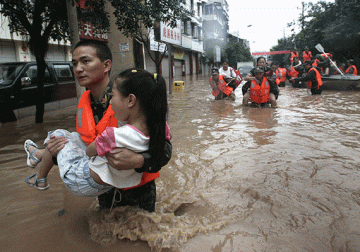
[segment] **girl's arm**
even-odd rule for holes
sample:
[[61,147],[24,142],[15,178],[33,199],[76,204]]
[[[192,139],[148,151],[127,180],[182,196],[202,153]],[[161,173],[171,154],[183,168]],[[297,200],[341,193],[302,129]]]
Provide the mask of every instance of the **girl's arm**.
[[96,148],[95,141],[90,144],[88,146],[86,150],[86,153],[88,157],[90,157],[98,155]]
[[245,81],[249,81],[256,80],[256,78],[250,73],[248,73],[246,77],[244,79]]

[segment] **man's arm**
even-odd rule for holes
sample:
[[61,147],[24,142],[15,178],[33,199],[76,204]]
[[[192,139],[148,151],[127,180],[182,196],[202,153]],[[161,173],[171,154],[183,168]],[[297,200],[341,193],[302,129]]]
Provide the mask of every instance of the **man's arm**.
[[158,171],[169,162],[172,152],[172,146],[170,141],[165,141],[165,155],[160,163],[160,167],[154,166],[150,154],[146,152],[144,153],[136,153],[130,150],[123,148],[117,148],[105,155],[110,165],[116,169],[121,170],[125,170],[134,169],[138,172],[142,172],[145,171],[150,173],[154,173]]
[[161,162],[153,162],[155,161],[151,159],[151,155],[148,153],[142,153],[142,154],[144,157],[144,164],[141,168],[137,169],[134,169],[138,172],[142,172],[155,173],[157,172],[170,161],[172,154],[172,145],[170,141],[166,140],[164,148],[164,155],[160,161]]
[[316,72],[313,70],[312,70],[306,74],[306,76],[298,78],[300,81],[304,81],[315,80],[316,76]]

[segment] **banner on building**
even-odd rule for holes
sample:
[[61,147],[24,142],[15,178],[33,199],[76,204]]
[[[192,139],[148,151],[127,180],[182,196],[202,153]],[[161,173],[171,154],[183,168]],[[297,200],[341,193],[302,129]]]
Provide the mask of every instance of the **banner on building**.
[[214,61],[216,62],[220,62],[221,60],[221,48],[219,46],[215,46],[215,53],[214,58],[215,56]]
[[180,21],[177,21],[177,23],[176,27],[172,28],[168,25],[162,22],[160,24],[160,38],[162,42],[164,42],[176,45],[181,45],[181,25]]
[[252,54],[253,56],[264,55],[268,55],[283,54],[287,54],[291,52],[290,50],[285,50],[287,51],[278,51],[262,52],[253,52]]

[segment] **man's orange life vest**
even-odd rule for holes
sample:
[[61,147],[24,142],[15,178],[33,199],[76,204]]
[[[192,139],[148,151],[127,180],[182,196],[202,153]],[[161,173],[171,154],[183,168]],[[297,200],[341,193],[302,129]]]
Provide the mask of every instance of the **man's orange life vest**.
[[353,74],[355,77],[357,74],[357,69],[355,65],[351,65],[345,72],[345,73],[349,73],[350,69],[353,68],[354,69]]
[[290,55],[290,61],[292,64],[294,57],[298,57],[299,59],[299,55],[298,52],[294,53],[295,52],[291,52]]
[[270,85],[268,81],[264,76],[261,85],[257,84],[258,83],[254,80],[251,81],[250,88],[250,97],[252,102],[257,103],[259,104],[268,102],[269,100],[270,89]]
[[303,58],[303,63],[305,63],[305,61],[310,60],[312,59],[312,55],[311,51],[305,52],[307,51],[304,51],[302,56]]
[[[318,90],[321,85],[322,87],[323,81],[322,83],[321,75],[317,69],[313,67],[309,69],[309,72],[313,70],[316,72],[316,80],[318,83]],[[308,81],[307,83],[307,87],[310,88],[312,88],[312,81]]]
[[211,85],[215,85],[213,86],[212,87],[213,89],[212,94],[215,98],[216,97],[220,94],[220,91],[224,93],[228,96],[232,93],[233,89],[234,88],[229,87],[225,81],[223,77],[224,76],[219,75],[219,80],[217,85],[214,84],[212,80],[213,80],[213,77],[211,75],[210,80]]
[[93,113],[90,104],[91,104],[90,91],[91,90],[87,90],[81,97],[78,105],[76,121],[76,129],[79,134],[84,142],[88,145],[94,141],[96,137],[104,131],[106,127],[117,127],[118,125],[116,118],[114,116],[114,112],[111,108],[111,104],[104,114],[102,118],[96,126],[95,123]]
[[[286,80],[286,72],[287,72],[285,68],[278,68],[275,72],[277,76],[276,80],[276,84],[278,85],[282,82],[285,82]],[[279,78],[278,74],[279,72],[281,76]]]
[[320,62],[320,60],[319,59],[315,59],[313,63],[312,64],[313,67],[317,67]]
[[[114,116],[114,112],[110,105],[97,125],[95,125],[91,104],[90,89],[81,96],[78,106],[76,120],[76,129],[83,141],[87,144],[92,143],[98,135],[99,135],[104,131],[106,127],[118,127],[118,123],[116,118]],[[136,186],[124,189],[125,190],[132,188],[141,186],[159,177],[161,173],[151,173],[143,172],[142,178],[140,184]]]
[[289,70],[288,74],[290,77],[294,77],[297,78],[299,73],[300,72],[296,71],[294,67],[291,67],[290,72]]
[[325,59],[332,58],[332,54],[328,53],[325,53],[320,55],[323,56]]

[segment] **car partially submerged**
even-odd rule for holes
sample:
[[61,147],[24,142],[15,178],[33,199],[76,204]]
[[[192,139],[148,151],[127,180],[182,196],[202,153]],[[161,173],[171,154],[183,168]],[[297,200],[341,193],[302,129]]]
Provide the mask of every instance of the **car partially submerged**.
[[[8,63],[0,63],[0,101],[2,109],[5,105],[7,109],[16,109],[22,107],[33,105],[36,103],[38,78],[37,77],[37,62],[10,62]],[[46,62],[46,68],[44,82],[45,102],[53,101],[75,97],[76,97],[76,92],[75,79],[73,73],[73,67],[71,62],[62,62]]]

